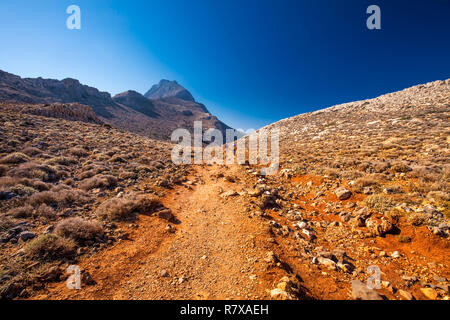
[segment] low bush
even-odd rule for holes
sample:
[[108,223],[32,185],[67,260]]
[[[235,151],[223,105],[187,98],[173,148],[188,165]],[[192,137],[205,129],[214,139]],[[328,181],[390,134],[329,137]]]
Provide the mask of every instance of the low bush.
[[0,163],[7,164],[17,164],[29,161],[30,159],[28,156],[22,153],[18,152],[14,152],[0,159]]
[[367,197],[364,201],[367,206],[373,210],[374,210],[382,214],[383,214],[388,211],[393,207],[395,206],[395,202],[391,198],[381,194],[374,194],[376,195],[371,195]]
[[101,224],[95,221],[88,221],[78,217],[68,218],[61,221],[56,225],[55,229],[55,233],[60,236],[71,239],[80,244],[84,244],[87,240],[94,240],[96,236],[101,235],[103,231]]
[[113,187],[117,185],[117,178],[111,175],[97,175],[95,176],[87,179],[81,182],[79,186],[82,190],[86,191],[91,190],[97,188],[108,188]]
[[25,254],[31,258],[42,261],[48,261],[67,258],[69,259],[74,257],[76,245],[72,240],[66,239],[53,234],[46,234],[38,237],[25,246]]
[[158,208],[163,206],[157,197],[134,196],[127,198],[113,198],[108,200],[103,203],[97,208],[96,213],[98,217],[105,220],[118,221],[130,220],[135,219],[138,213],[146,214],[150,214],[154,212]]
[[29,205],[24,205],[26,206],[10,209],[6,214],[15,218],[24,218],[31,217],[33,213],[33,208]]

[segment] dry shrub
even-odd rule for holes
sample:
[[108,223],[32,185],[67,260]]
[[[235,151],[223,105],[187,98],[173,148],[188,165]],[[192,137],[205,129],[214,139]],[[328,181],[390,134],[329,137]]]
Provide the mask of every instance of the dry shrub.
[[[405,173],[411,171],[412,171],[411,167],[406,164],[402,162],[397,162],[392,166],[392,170],[395,172],[401,173]],[[397,155],[398,157],[398,154]]]
[[81,182],[79,188],[86,191],[91,190],[97,188],[108,188],[113,187],[117,185],[117,178],[111,175],[97,175],[93,177],[85,180]]
[[89,155],[89,153],[85,150],[81,148],[77,147],[73,147],[75,148],[71,148],[67,151],[72,155],[78,157],[85,157]]
[[119,174],[119,179],[122,180],[132,179],[136,179],[138,175],[136,173],[128,171],[124,171]]
[[60,157],[55,157],[48,160],[47,159],[47,163],[52,164],[57,164],[61,165],[68,166],[72,164],[76,164],[77,162],[76,158],[68,157],[58,156]]
[[450,195],[448,192],[440,191],[432,191],[428,193],[428,196],[435,199],[437,201],[445,202],[446,201],[450,201]]
[[50,189],[51,187],[52,186],[44,182],[40,181],[33,181],[32,183],[32,187],[40,191],[46,191]]
[[48,261],[66,258],[73,258],[75,254],[75,250],[76,246],[72,240],[66,239],[53,234],[46,234],[40,236],[32,241],[26,245],[25,250],[26,255],[33,259],[44,261]]
[[14,224],[14,222],[11,218],[11,217],[4,215],[0,215],[0,231],[6,231],[11,228]]
[[35,147],[28,147],[24,149],[23,148],[22,153],[23,153],[30,157],[37,155],[42,153],[43,152],[39,149]]
[[367,197],[364,201],[367,206],[373,210],[383,214],[388,211],[393,207],[395,206],[395,202],[391,198],[381,194],[374,194],[376,195],[371,195]]
[[34,178],[39,179],[43,181],[51,181],[55,180],[58,176],[57,171],[53,168],[47,165],[42,165],[35,162],[27,162],[21,164],[17,167],[12,169],[8,172],[8,175],[14,177],[18,177],[34,179]]
[[78,189],[73,189],[64,185],[58,185],[49,191],[45,191],[34,194],[28,199],[28,203],[34,206],[42,204],[62,206],[70,204],[79,204],[87,201],[88,199],[84,192]]
[[428,217],[426,214],[419,212],[413,212],[415,213],[411,213],[408,217],[407,220],[410,224],[414,226],[418,226],[422,225],[426,223],[428,219]]
[[55,229],[55,233],[60,236],[71,239],[80,244],[82,244],[89,240],[94,240],[96,236],[101,235],[103,232],[102,226],[98,222],[94,221],[88,221],[83,219],[79,217],[75,217],[62,220],[56,225]]
[[405,213],[402,211],[396,208],[394,208],[385,213],[385,215],[386,217],[391,219],[394,223],[397,223],[400,219]]
[[135,196],[131,196],[128,198],[113,198],[108,200],[104,202],[97,208],[96,213],[98,217],[105,220],[118,221],[130,220],[135,219],[138,213],[146,214],[150,214],[154,212],[157,208],[162,207],[160,200],[156,197]]
[[14,152],[0,159],[0,163],[7,164],[17,164],[29,161],[30,159],[28,156],[22,153],[16,152]]
[[339,178],[340,175],[338,170],[337,170],[333,168],[323,168],[325,169],[321,170],[323,175],[327,176],[331,178]]
[[36,209],[35,214],[38,218],[48,220],[54,220],[56,217],[56,213],[53,208],[45,204],[42,204]]
[[115,163],[122,163],[126,162],[125,158],[124,160],[123,157],[116,155],[115,155],[111,157],[109,161]]
[[24,205],[26,206],[10,209],[6,214],[15,218],[24,218],[31,217],[33,213],[33,208],[29,205]]
[[28,179],[21,179],[16,177],[4,176],[5,177],[0,177],[0,187],[5,188],[21,184],[26,185],[30,183]]
[[10,191],[20,196],[30,196],[38,192],[37,190],[32,187],[20,184],[10,187]]
[[373,164],[373,168],[374,172],[379,173],[381,173],[385,171],[390,168],[390,164],[391,163],[387,162],[378,161]]
[[362,192],[365,187],[372,187],[376,188],[380,186],[378,181],[372,177],[361,177],[356,180],[352,186],[356,192]]

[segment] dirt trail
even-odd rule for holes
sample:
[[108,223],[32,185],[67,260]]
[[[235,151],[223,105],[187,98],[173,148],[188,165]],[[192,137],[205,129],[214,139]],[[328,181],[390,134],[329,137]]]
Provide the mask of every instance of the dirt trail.
[[[178,230],[173,234],[166,230],[167,222],[158,218],[141,215],[135,226],[129,226],[122,228],[129,233],[129,240],[124,240],[111,247],[83,260],[79,263],[80,268],[89,272],[96,284],[77,290],[68,290],[63,282],[48,285],[46,291],[35,298],[46,299],[264,299],[269,297],[266,289],[273,288],[274,282],[284,275],[281,268],[269,270],[263,260],[271,245],[267,239],[267,228],[259,219],[251,219],[248,215],[244,201],[241,197],[222,198],[220,193],[231,190],[239,192],[242,187],[239,183],[232,183],[217,175],[225,169],[222,167],[196,167],[194,175],[189,179],[194,183],[175,188],[163,200],[165,206],[170,208],[180,223],[173,226]],[[227,175],[231,174],[239,177],[241,168],[227,168]]]

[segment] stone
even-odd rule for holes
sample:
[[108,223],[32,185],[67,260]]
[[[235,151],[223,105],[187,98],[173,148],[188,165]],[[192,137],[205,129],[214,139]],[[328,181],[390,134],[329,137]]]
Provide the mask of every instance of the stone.
[[22,241],[27,241],[32,239],[36,237],[36,234],[34,232],[28,231],[24,231],[19,234],[20,239],[24,240]]
[[437,292],[433,289],[431,288],[420,288],[420,290],[424,296],[425,295],[428,299],[432,300],[436,300],[438,296]]
[[92,278],[91,274],[87,271],[83,271],[81,277],[81,279],[82,283],[89,286],[94,285],[96,284],[95,280]]
[[343,187],[342,187],[335,189],[335,193],[338,199],[341,200],[346,200],[350,198],[352,194],[352,192],[347,189]]
[[322,265],[323,265],[329,269],[334,270],[336,270],[336,263],[332,260],[328,258],[326,258],[319,256],[318,258],[317,256],[317,261]]
[[370,218],[365,221],[366,226],[371,234],[377,236],[382,236],[389,232],[393,230],[393,225],[387,220],[383,218],[379,220],[378,220],[374,218]]
[[170,209],[164,209],[157,212],[159,218],[171,221],[174,217]]
[[401,256],[401,255],[398,251],[394,251],[391,255],[392,258],[400,258]]
[[235,191],[231,190],[226,192],[225,192],[220,195],[222,198],[226,198],[236,196],[239,194]]
[[278,258],[277,257],[273,251],[271,251],[267,253],[265,259],[264,257],[264,261],[265,261],[270,264],[276,264],[274,263],[278,262]]
[[169,277],[169,273],[165,270],[163,270],[160,272],[160,276],[163,277]]
[[415,300],[414,296],[409,292],[405,291],[401,289],[398,292],[401,297],[406,300]]
[[54,226],[52,225],[50,225],[46,227],[43,233],[45,234],[49,234],[53,232],[54,228]]
[[270,293],[271,299],[276,300],[293,300],[293,297],[287,292],[279,288],[277,288],[270,291]]
[[352,283],[352,297],[357,300],[383,300],[383,298],[379,293],[372,289],[369,289],[366,284],[358,280],[353,280]]

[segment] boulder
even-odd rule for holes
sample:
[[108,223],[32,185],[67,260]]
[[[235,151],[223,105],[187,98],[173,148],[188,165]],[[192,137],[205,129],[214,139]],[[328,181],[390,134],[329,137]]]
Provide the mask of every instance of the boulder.
[[350,198],[352,194],[352,192],[344,187],[340,187],[335,190],[335,193],[338,199],[341,200],[346,200]]
[[24,231],[19,234],[20,239],[24,240],[22,241],[27,241],[32,239],[36,237],[36,234],[34,232],[28,231]]
[[365,221],[366,226],[371,234],[377,236],[382,236],[391,231],[392,231],[393,227],[392,223],[391,223],[387,220],[383,218],[379,220],[378,220],[374,218],[370,218]]

